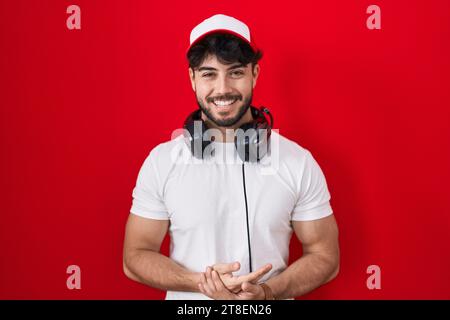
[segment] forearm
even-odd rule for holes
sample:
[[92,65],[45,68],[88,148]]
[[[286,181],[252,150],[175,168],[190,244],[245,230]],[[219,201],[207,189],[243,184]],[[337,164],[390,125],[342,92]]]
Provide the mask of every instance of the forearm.
[[293,263],[284,271],[278,275],[268,280],[266,284],[271,288],[276,299],[285,299],[292,298],[303,295],[332,280],[337,275],[339,266],[338,258],[332,258],[318,254],[312,253],[304,255],[299,259]]
[[155,288],[163,290],[199,292],[198,285],[200,281],[200,273],[192,272],[181,266],[166,256],[158,252],[147,250],[134,250],[133,252],[125,256],[124,263],[124,270],[126,275],[131,279]]

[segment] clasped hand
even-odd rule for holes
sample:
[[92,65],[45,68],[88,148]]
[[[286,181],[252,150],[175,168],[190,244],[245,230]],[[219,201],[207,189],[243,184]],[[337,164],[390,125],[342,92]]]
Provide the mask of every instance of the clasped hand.
[[267,264],[257,270],[245,275],[235,276],[232,274],[240,269],[240,262],[235,262],[233,263],[221,263],[210,266],[207,267],[205,272],[201,274],[201,279],[198,285],[200,292],[213,299],[220,300],[261,300],[265,299],[265,294],[263,288],[256,282],[272,269],[272,264]]

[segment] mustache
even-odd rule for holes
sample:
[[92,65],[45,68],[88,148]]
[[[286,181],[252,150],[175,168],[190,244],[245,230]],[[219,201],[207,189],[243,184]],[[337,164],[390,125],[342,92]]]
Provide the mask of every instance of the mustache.
[[242,95],[239,95],[227,94],[219,96],[211,97],[206,98],[206,101],[210,103],[214,101],[215,99],[224,100],[238,100],[242,101],[243,98]]

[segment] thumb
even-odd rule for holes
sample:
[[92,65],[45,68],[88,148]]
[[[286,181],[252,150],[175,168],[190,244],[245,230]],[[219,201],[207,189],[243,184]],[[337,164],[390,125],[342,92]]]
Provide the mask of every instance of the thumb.
[[253,294],[257,294],[258,292],[258,286],[260,285],[256,285],[249,282],[244,282],[241,287],[244,292]]

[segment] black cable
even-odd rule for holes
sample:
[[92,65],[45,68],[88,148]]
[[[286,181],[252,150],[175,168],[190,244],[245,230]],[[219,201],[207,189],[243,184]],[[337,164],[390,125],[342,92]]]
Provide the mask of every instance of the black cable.
[[252,258],[251,251],[250,236],[249,225],[248,208],[246,191],[245,176],[245,171],[244,167],[245,162],[243,162],[242,165],[242,172],[243,182],[244,194],[245,202],[246,214],[247,234],[248,245],[249,257],[249,266],[250,274],[252,271]]

